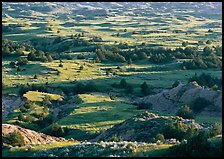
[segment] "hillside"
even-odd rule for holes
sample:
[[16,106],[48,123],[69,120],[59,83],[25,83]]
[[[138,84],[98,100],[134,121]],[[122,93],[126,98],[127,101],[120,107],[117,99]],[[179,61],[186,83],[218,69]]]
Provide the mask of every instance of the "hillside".
[[43,144],[56,142],[65,141],[65,139],[61,138],[59,138],[43,134],[44,133],[39,133],[32,130],[23,128],[19,126],[8,124],[2,124],[2,132],[3,144],[5,140],[5,137],[9,134],[13,133],[14,131],[19,132],[22,136],[24,140],[25,145],[28,145]]
[[220,148],[222,129],[222,2],[216,2],[2,2],[2,130],[2,156],[7,157],[143,157],[191,156],[195,157],[208,156],[220,156],[221,152]]
[[[201,111],[201,115],[206,114],[208,111],[210,116],[221,116],[221,112],[220,112],[222,105],[222,92],[220,91],[215,91],[211,89],[201,87],[201,86],[196,83],[198,82],[191,82],[187,84],[182,84],[180,83],[177,87],[170,89],[164,90],[157,94],[153,95],[146,96],[135,100],[134,103],[136,104],[143,103],[147,104],[151,103],[152,105],[152,109],[157,111],[162,112],[173,114],[175,114],[179,108],[183,105],[190,104],[196,99],[200,97],[205,99],[209,101],[213,104],[208,107],[202,112]],[[211,110],[215,110],[216,111],[211,111]]]
[[[109,129],[91,141],[108,141],[113,140],[113,137],[116,136],[121,139],[127,141],[132,141],[151,142],[155,142],[155,138],[157,134],[163,134],[166,140],[167,139],[174,138],[179,136],[175,136],[175,133],[180,133],[179,139],[182,139],[187,130],[191,128],[201,129],[204,128],[200,125],[194,122],[194,120],[186,120],[180,117],[174,116],[159,116],[155,114],[149,112],[145,112],[145,113],[140,114],[128,119],[121,123],[116,125],[110,129]],[[174,126],[175,124],[179,125],[180,128],[181,126],[181,130],[176,129],[171,126]]]

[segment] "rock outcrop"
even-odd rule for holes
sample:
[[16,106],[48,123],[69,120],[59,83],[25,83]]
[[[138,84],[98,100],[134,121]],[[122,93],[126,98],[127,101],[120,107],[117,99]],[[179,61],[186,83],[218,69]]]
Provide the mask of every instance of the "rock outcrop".
[[[189,128],[192,127],[198,129],[202,129],[203,127],[195,122],[194,120],[184,119],[180,117],[176,116],[160,116],[146,111],[146,112],[139,115],[137,115],[132,118],[128,119],[121,123],[114,126],[110,129],[106,130],[106,131],[95,138],[95,139],[91,140],[92,142],[97,141],[95,142],[102,141],[111,141],[115,135],[119,138],[120,137],[125,141],[129,141],[148,142],[155,142],[153,138],[159,133],[163,134],[167,139],[172,138],[176,138],[175,132],[184,135]],[[173,125],[175,127],[181,127],[181,131],[180,129],[173,129]]]
[[59,138],[51,136],[41,133],[39,133],[35,131],[28,129],[23,128],[19,126],[8,124],[2,124],[2,138],[4,142],[4,138],[9,134],[14,132],[15,131],[20,132],[24,139],[24,141],[25,145],[38,144],[42,144],[54,142],[64,141],[66,139],[62,138]]
[[[222,92],[220,91],[215,91],[211,89],[205,88],[202,87],[197,84],[197,82],[191,82],[185,85],[180,83],[177,87],[167,90],[165,90],[159,93],[154,95],[150,95],[142,98],[140,98],[134,101],[135,104],[142,103],[151,103],[152,105],[152,109],[155,110],[162,112],[173,114],[175,114],[179,107],[185,104],[191,104],[195,99],[199,97],[204,98],[214,104],[214,108],[216,108],[216,110],[221,110],[222,104]],[[217,115],[221,115],[221,111],[219,112],[210,112],[210,115],[217,116]],[[210,111],[207,109],[205,109],[205,111]]]

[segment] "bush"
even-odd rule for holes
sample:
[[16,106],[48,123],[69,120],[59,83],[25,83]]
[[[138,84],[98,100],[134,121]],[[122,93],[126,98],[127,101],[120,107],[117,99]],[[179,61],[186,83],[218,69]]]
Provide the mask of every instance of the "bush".
[[38,79],[37,75],[35,73],[34,78],[34,79]]
[[63,64],[61,63],[60,62],[59,67],[63,67]]
[[6,137],[7,143],[13,146],[24,146],[25,144],[24,138],[21,134],[20,132],[16,131],[12,132],[14,133],[9,133]]
[[117,134],[114,134],[111,139],[111,141],[118,142],[123,141],[122,137],[119,136],[118,138]]
[[186,143],[174,146],[173,145],[170,149],[169,147],[170,155],[178,157],[213,157],[217,156],[221,157],[222,152],[220,151],[221,147],[221,144],[217,145],[214,145],[209,142],[208,141],[208,135],[203,131],[201,131],[201,132],[193,137]]
[[21,112],[18,116],[18,120],[23,121],[24,121],[25,118],[24,117],[22,113]]
[[57,123],[54,123],[51,127],[49,134],[53,135],[54,136],[61,137],[67,134],[69,130],[70,129],[64,128]]
[[185,119],[190,119],[194,118],[193,115],[192,111],[189,106],[185,105],[186,106],[182,106],[177,112],[176,115],[181,117]]
[[216,123],[214,123],[213,127],[212,125],[212,130],[210,132],[209,136],[212,137],[222,134],[222,128],[220,124]]
[[161,140],[159,141],[164,142],[165,141],[164,136],[163,134],[158,133],[156,136],[156,140]]

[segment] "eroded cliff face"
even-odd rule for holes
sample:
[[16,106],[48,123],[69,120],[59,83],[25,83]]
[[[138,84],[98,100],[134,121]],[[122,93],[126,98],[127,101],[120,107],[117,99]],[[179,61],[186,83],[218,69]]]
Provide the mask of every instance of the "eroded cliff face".
[[15,131],[20,132],[24,139],[25,145],[36,144],[42,144],[54,142],[65,141],[65,139],[63,138],[59,138],[51,136],[41,133],[39,133],[35,131],[28,129],[23,128],[19,126],[8,124],[2,124],[2,138],[4,142],[4,138],[9,134],[14,132]]
[[185,104],[191,104],[195,99],[199,97],[204,98],[214,104],[213,109],[218,110],[216,111],[210,111],[211,108],[206,108],[201,114],[208,114],[208,113],[205,113],[209,111],[209,112],[209,115],[214,116],[221,115],[222,101],[222,92],[220,91],[215,91],[211,89],[204,88],[200,86],[195,82],[192,82],[185,85],[186,84],[180,84],[176,87],[168,90],[165,90],[157,94],[153,95],[150,95],[136,100],[133,102],[137,104],[140,103],[151,103],[152,105],[152,109],[155,110],[172,114],[176,112],[180,107],[181,106]]

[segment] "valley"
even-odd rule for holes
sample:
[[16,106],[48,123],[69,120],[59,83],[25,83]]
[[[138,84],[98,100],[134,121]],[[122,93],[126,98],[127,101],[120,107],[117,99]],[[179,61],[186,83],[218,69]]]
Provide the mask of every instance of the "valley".
[[[3,157],[110,157],[182,157],[187,155],[188,157],[221,156],[222,124],[222,22],[221,2],[122,2],[2,2],[2,117]],[[36,140],[42,141],[45,135],[50,138],[50,142],[37,143]],[[195,149],[190,145],[197,145]],[[204,153],[205,148],[210,150]]]

